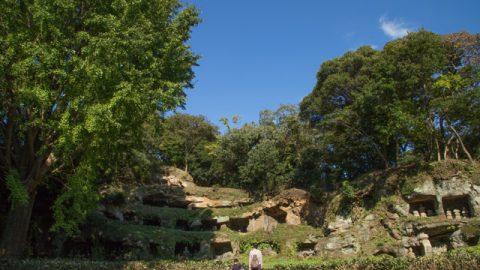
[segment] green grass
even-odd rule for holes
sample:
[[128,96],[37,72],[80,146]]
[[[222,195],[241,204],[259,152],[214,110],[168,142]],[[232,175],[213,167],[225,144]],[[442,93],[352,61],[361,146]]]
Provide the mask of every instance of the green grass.
[[230,200],[228,201],[249,200],[249,194],[243,190],[230,188],[214,187],[191,186],[187,186],[184,191],[191,195],[200,196],[204,196],[216,200]]
[[268,243],[273,244],[281,255],[287,256],[296,254],[296,243],[303,242],[311,236],[323,236],[323,231],[320,229],[305,225],[295,225],[279,224],[273,232],[267,232],[262,230],[248,233],[240,233],[226,229],[221,230],[220,233],[226,234],[234,242],[238,243],[241,250],[243,246],[248,246],[254,243]]
[[[480,269],[480,246],[473,247],[455,250],[447,253],[413,259],[409,258],[395,258],[387,256],[378,256],[358,257],[346,259],[327,260],[317,257],[304,259],[279,257],[264,257],[264,270],[339,270],[388,270],[415,270],[419,269],[452,270],[471,270]],[[39,259],[13,260],[0,259],[0,269],[31,270],[67,270],[74,269],[91,270],[95,269],[102,270],[143,270],[147,269],[158,270],[191,270],[195,269],[214,270],[228,270],[231,264],[230,261],[223,262],[211,261],[182,261],[162,260],[140,261],[99,261],[77,260],[43,260]],[[246,265],[247,259],[246,254],[239,259]]]
[[196,219],[204,219],[212,217],[212,212],[210,209],[206,209],[190,210],[182,208],[164,207],[157,207],[146,205],[133,205],[126,207],[126,210],[131,210],[135,212],[138,216],[143,217],[153,217],[158,218],[164,220],[169,220],[174,222],[177,220],[183,220],[192,221]]
[[256,208],[261,206],[261,203],[252,203],[254,204],[229,208],[211,208],[212,214],[214,216],[220,216],[239,217],[243,215],[241,214],[247,213],[254,210]]
[[101,237],[110,241],[119,242],[124,242],[127,238],[129,242],[140,243],[145,246],[149,246],[149,243],[154,243],[158,245],[159,256],[166,257],[174,257],[175,244],[179,242],[186,243],[199,243],[204,240],[209,241],[214,237],[214,233],[205,231],[186,231],[160,227],[156,226],[140,225],[125,223],[118,221],[109,220],[99,215],[97,216],[91,216],[89,221],[92,225],[96,234],[101,234]]

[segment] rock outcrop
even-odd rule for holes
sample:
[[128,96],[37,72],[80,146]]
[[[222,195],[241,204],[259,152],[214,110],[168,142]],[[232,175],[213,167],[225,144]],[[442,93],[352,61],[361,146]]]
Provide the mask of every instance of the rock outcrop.
[[[188,174],[175,168],[165,168],[165,174],[156,176],[151,182],[122,191],[120,196],[116,192],[104,191],[105,198],[99,208],[103,221],[94,229],[97,238],[115,253],[115,245],[129,251],[128,256],[147,254],[146,258],[156,256],[161,253],[173,257],[211,258],[225,260],[233,258],[241,252],[240,246],[248,245],[244,241],[252,241],[252,236],[267,247],[264,251],[273,254],[296,251],[297,256],[303,258],[312,256],[333,257],[348,257],[375,254],[388,254],[392,256],[416,257],[477,244],[480,237],[480,183],[463,171],[447,174],[423,173],[405,189],[401,187],[406,181],[402,176],[377,173],[373,179],[367,177],[355,185],[359,187],[354,201],[343,200],[341,192],[323,193],[321,199],[314,199],[310,193],[299,189],[289,189],[266,201],[253,203],[246,192],[237,189],[197,186]],[[286,246],[289,250],[280,250]]]

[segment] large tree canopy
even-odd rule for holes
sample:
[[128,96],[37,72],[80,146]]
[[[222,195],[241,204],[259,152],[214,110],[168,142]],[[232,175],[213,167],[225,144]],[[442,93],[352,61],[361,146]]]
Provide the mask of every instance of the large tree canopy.
[[159,140],[159,147],[163,160],[168,164],[173,165],[186,171],[191,173],[195,180],[200,183],[208,183],[208,178],[205,172],[210,167],[211,159],[209,154],[212,144],[216,141],[218,133],[218,128],[211,123],[204,117],[177,113],[165,119],[162,124],[162,134]]
[[317,75],[317,84],[312,92],[301,102],[301,117],[318,131],[320,152],[327,165],[325,172],[336,178],[352,179],[360,174],[373,170],[397,166],[403,162],[410,162],[414,159],[427,161],[454,158],[463,158],[472,159],[472,152],[477,153],[479,145],[474,132],[478,129],[479,82],[478,69],[479,42],[478,35],[474,36],[464,33],[444,37],[422,30],[388,43],[380,52],[364,47],[323,64]]
[[0,102],[0,175],[10,190],[10,210],[5,223],[0,246],[2,254],[15,256],[22,254],[30,219],[31,209],[38,187],[46,182],[54,174],[63,174],[67,180],[64,191],[55,204],[57,227],[70,231],[74,230],[76,222],[85,216],[85,210],[92,198],[88,193],[92,188],[91,180],[100,172],[113,170],[112,166],[119,162],[109,162],[121,158],[125,149],[135,147],[142,136],[142,125],[166,111],[184,103],[184,88],[190,86],[193,77],[192,66],[196,64],[197,58],[186,43],[190,36],[190,28],[199,22],[196,9],[182,7],[177,0],[72,0],[6,0],[0,2]]

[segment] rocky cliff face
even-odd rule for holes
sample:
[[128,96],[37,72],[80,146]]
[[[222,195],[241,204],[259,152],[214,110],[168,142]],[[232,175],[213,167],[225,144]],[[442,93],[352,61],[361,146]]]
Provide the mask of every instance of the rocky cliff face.
[[478,243],[480,232],[479,206],[480,190],[477,171],[468,170],[462,165],[436,164],[440,169],[413,171],[409,168],[371,174],[353,183],[356,187],[356,199],[352,201],[346,200],[340,192],[324,194],[315,198],[308,192],[298,189],[289,189],[265,202],[253,202],[244,191],[230,188],[202,187],[195,185],[190,176],[183,171],[173,168],[165,168],[164,174],[156,176],[151,182],[140,186],[107,188],[102,193],[104,198],[96,214],[92,216],[81,239],[66,245],[67,249],[83,249],[87,257],[92,255],[94,245],[110,258],[131,259],[161,257],[186,257],[228,259],[246,250],[252,242],[261,243],[268,254],[332,257],[344,257],[377,254],[389,254],[393,256],[420,256]]

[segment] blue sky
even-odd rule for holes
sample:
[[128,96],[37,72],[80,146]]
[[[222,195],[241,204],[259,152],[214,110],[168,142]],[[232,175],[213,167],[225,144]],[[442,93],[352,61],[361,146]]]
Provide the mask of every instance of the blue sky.
[[281,104],[299,103],[312,89],[315,83],[315,75],[322,62],[341,55],[362,45],[369,45],[379,49],[390,40],[422,27],[437,33],[449,33],[463,30],[476,33],[480,32],[480,0],[379,1],[355,0],[348,1],[280,0],[184,0],[193,4],[200,10],[203,22],[194,29],[190,43],[194,52],[201,55],[200,66],[195,68],[194,89],[187,90],[188,97],[185,112],[196,115],[203,114],[214,123],[220,125],[219,118],[240,115],[242,123],[256,121],[260,110],[277,108]]

